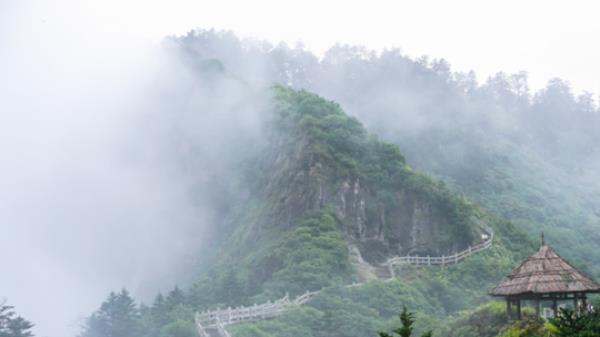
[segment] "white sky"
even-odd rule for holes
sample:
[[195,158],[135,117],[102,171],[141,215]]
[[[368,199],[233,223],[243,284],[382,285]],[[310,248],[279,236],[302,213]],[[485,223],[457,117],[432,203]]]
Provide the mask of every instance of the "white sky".
[[206,1],[182,0],[159,1],[151,0],[60,0],[27,6],[25,1],[13,0],[13,8],[20,8],[18,17],[34,34],[43,32],[49,27],[60,27],[76,34],[85,34],[96,48],[121,46],[132,41],[157,41],[167,34],[182,34],[195,27],[232,30],[242,36],[265,39],[272,42],[285,41],[292,45],[301,40],[311,50],[321,53],[336,42],[359,44],[378,50],[389,47],[399,47],[410,56],[427,55],[448,60],[455,70],[475,70],[481,80],[498,71],[513,72],[524,70],[530,74],[532,87],[539,88],[551,77],[560,77],[569,81],[577,91],[584,90],[600,93],[600,48],[598,44],[600,29],[600,2],[591,0],[554,1],[550,0],[509,0],[497,1],[463,0],[446,1],[442,0],[394,1],[255,0],[251,1],[217,0]]

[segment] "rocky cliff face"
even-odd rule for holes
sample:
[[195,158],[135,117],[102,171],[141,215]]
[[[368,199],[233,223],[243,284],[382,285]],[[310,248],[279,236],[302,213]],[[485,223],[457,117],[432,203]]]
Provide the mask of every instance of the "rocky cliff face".
[[350,243],[358,247],[362,256],[369,262],[377,262],[391,256],[414,254],[434,256],[453,253],[466,247],[473,242],[476,230],[466,203],[448,192],[444,186],[413,171],[408,167],[395,147],[383,143],[368,135],[359,123],[343,113],[338,106],[312,95],[284,90],[277,99],[281,103],[275,109],[275,115],[258,168],[258,177],[252,197],[267,200],[267,206],[261,208],[262,216],[250,224],[253,228],[246,240],[256,240],[267,231],[284,230],[294,227],[302,217],[325,207],[333,207],[340,228]]

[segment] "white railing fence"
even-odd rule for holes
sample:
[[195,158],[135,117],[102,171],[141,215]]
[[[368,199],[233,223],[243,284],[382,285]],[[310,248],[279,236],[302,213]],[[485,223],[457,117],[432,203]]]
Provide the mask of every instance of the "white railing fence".
[[224,326],[221,322],[218,322],[217,326],[216,328],[219,335],[219,336],[224,337],[231,337],[231,335],[227,331]]
[[278,316],[291,305],[301,305],[306,303],[312,299],[319,291],[307,292],[290,301],[288,294],[282,298],[273,302],[270,301],[260,305],[255,304],[251,306],[241,306],[233,308],[229,307],[225,309],[218,309],[210,311],[205,311],[196,313],[195,318],[196,324],[203,327],[203,329],[210,328],[214,328],[220,325],[224,326],[230,324],[254,321],[272,318]]
[[[232,337],[226,330],[224,326],[231,324],[263,320],[277,317],[283,313],[289,306],[296,305],[302,305],[308,302],[318,294],[320,290],[309,292],[308,291],[292,300],[290,300],[287,294],[280,299],[273,302],[269,301],[260,305],[255,304],[251,306],[241,306],[234,308],[218,309],[210,311],[197,312],[195,315],[195,320],[198,332],[201,337],[212,337],[206,330],[214,331],[221,337]],[[387,280],[392,280],[395,276],[394,267],[401,265],[414,265],[418,266],[456,264],[467,257],[491,247],[494,236],[494,232],[490,229],[485,229],[489,236],[483,242],[453,255],[437,257],[425,256],[414,256],[394,257],[387,260],[382,266],[387,267],[392,277]],[[361,283],[354,283],[345,287],[355,287],[361,285]]]
[[439,265],[456,264],[467,257],[486,249],[492,246],[494,236],[494,232],[490,229],[486,229],[488,236],[483,242],[474,246],[470,246],[466,249],[453,255],[436,257],[428,256],[412,256],[394,257],[387,260],[383,265],[388,268],[391,278],[395,277],[394,267],[401,265],[413,265],[417,266],[434,265]]

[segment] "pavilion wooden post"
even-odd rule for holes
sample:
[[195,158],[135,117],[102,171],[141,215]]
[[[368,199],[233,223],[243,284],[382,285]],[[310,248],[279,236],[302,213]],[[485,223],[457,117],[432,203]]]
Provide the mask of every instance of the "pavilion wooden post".
[[522,300],[518,299],[516,300],[517,308],[517,316],[518,320],[521,320],[522,318],[521,301]]
[[512,319],[513,314],[512,313],[512,300],[510,298],[506,298],[506,303],[507,307],[506,307],[508,319]]
[[557,305],[557,301],[556,297],[553,297],[552,302],[553,317],[557,317],[558,315]]
[[540,317],[540,302],[539,298],[536,298],[534,302],[535,306],[536,313],[536,317]]

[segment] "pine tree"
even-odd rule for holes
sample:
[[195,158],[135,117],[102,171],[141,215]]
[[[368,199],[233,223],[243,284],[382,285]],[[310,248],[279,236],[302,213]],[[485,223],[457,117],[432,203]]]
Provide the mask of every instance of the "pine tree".
[[33,324],[20,316],[16,316],[16,314],[13,310],[13,307],[6,305],[4,301],[0,301],[0,337],[33,337],[34,335],[31,331]]
[[21,317],[16,317],[9,322],[8,327],[9,332],[8,336],[13,337],[32,337],[33,333],[29,330],[33,327],[33,324]]
[[152,324],[156,327],[159,328],[168,323],[170,319],[169,319],[168,315],[169,307],[163,295],[162,294],[158,294],[155,299],[151,309]]
[[170,291],[165,300],[166,304],[170,310],[171,309],[172,309],[177,305],[183,304],[185,300],[185,295],[183,291],[177,286],[171,291]]
[[81,337],[133,337],[142,336],[142,328],[139,311],[134,301],[129,294],[124,288],[120,293],[111,292],[106,300],[102,303],[100,308],[89,317],[83,329]]
[[221,284],[221,288],[219,293],[220,297],[225,304],[230,305],[234,305],[239,302],[243,295],[243,289],[240,284],[237,274],[233,268],[230,268],[226,273]]
[[[405,306],[400,314],[401,327],[393,330],[393,334],[395,334],[401,337],[411,337],[413,330],[413,325],[415,321],[414,317],[414,313],[408,311]],[[379,337],[392,337],[394,335],[383,332],[379,332]],[[432,337],[432,331],[428,331],[421,335],[421,337]]]

